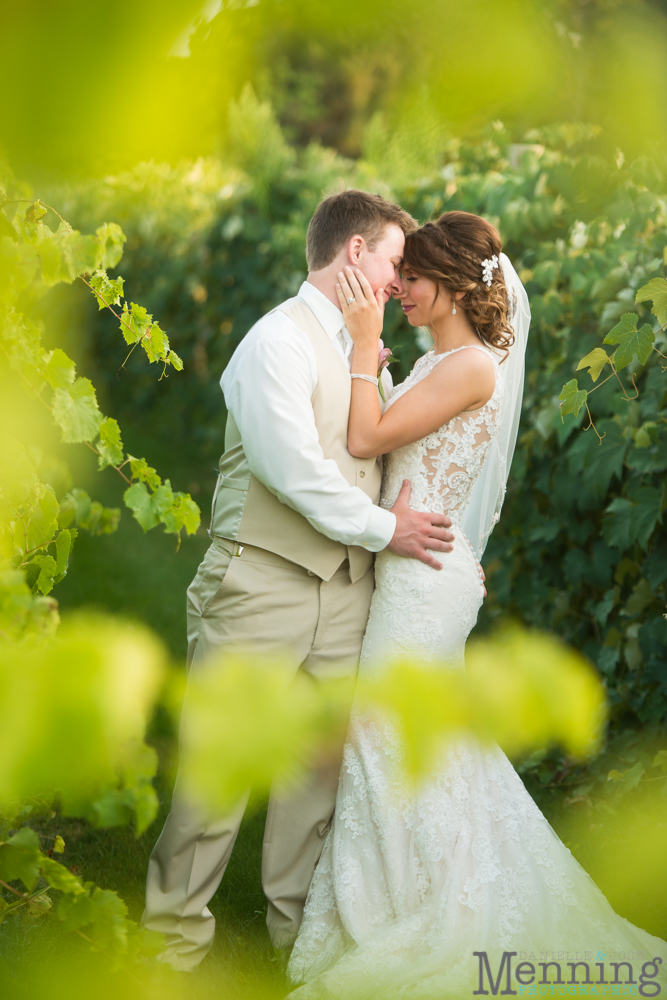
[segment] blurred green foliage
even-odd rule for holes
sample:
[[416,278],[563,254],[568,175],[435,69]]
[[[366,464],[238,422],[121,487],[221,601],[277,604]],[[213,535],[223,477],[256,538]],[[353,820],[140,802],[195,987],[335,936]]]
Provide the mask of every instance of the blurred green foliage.
[[[0,51],[0,88],[12,97],[3,107],[2,138],[18,170],[32,179],[62,172],[81,177],[119,171],[151,157],[171,160],[225,152],[228,140],[227,107],[249,80],[261,97],[272,101],[291,142],[304,147],[314,140],[354,157],[362,151],[367,124],[379,114],[390,131],[409,130],[426,110],[432,124],[445,122],[452,134],[466,135],[498,116],[517,131],[564,120],[591,120],[604,127],[607,149],[622,148],[629,157],[648,152],[667,133],[667,13],[661,0],[502,0],[411,0],[342,0],[334,5],[321,0],[132,0],[119,0],[111,16],[107,7],[69,0],[55,7],[46,0],[4,4]],[[30,38],[30,56],[24,57],[24,39]]]
[[[513,758],[556,744],[576,759],[592,758],[601,745],[606,719],[604,688],[595,672],[582,657],[550,637],[517,630],[469,645],[465,672],[448,663],[426,666],[412,656],[370,671],[357,686],[356,701],[359,711],[389,715],[404,739],[406,776],[415,781],[432,772],[445,739],[454,734],[473,734],[482,741],[496,742]],[[188,795],[216,814],[227,812],[250,786],[258,797],[267,796],[272,786],[282,788],[298,785],[310,760],[325,758],[329,746],[339,746],[347,725],[352,694],[350,682],[337,681],[315,687],[309,678],[296,675],[290,663],[250,653],[224,655],[199,668],[189,678],[181,722],[181,765],[179,776]]]
[[[658,302],[640,291],[663,281],[667,259],[667,202],[663,143],[667,113],[667,14],[658,0],[551,0],[538,4],[424,0],[327,4],[293,0],[117,3],[112,16],[106,6],[28,0],[3,9],[0,73],[5,102],[0,140],[17,169],[88,236],[54,225],[26,187],[10,195],[29,199],[19,210],[0,212],[0,239],[11,302],[28,324],[4,324],[3,337],[15,371],[33,377],[67,440],[94,442],[101,466],[125,464],[133,479],[126,500],[145,530],[173,512],[174,494],[143,461],[124,457],[117,420],[102,417],[91,382],[79,378],[63,347],[85,362],[105,405],[134,432],[150,430],[165,451],[186,450],[192,466],[211,467],[222,449],[224,414],[218,379],[236,344],[260,315],[294,292],[305,275],[303,247],[307,222],[322,194],[351,184],[393,196],[422,221],[452,207],[481,213],[496,223],[529,291],[533,313],[523,424],[505,509],[485,556],[489,590],[482,628],[510,615],[563,636],[597,663],[611,702],[611,741],[586,765],[548,750],[553,740],[577,755],[599,736],[601,693],[589,675],[536,637],[470,649],[471,690],[456,688],[405,663],[373,697],[401,718],[416,774],[426,767],[445,721],[440,701],[514,752],[535,750],[519,767],[532,792],[567,789],[567,800],[619,817],[624,803],[667,784],[665,725],[667,702],[666,546],[662,528],[667,451],[665,375],[648,341],[665,350]],[[46,909],[122,963],[155,946],[137,932],[118,896],[77,878],[46,854],[31,831],[8,832],[54,802],[101,825],[135,822],[141,831],[155,814],[154,757],[142,741],[147,714],[155,697],[160,655],[136,630],[92,620],[69,624],[56,637],[57,605],[47,593],[63,578],[77,528],[94,535],[114,530],[118,512],[95,502],[73,484],[40,420],[19,401],[2,368],[2,425],[13,421],[44,449],[2,443],[3,563],[0,567],[0,631],[22,645],[1,643],[0,672],[8,715],[0,736],[5,762],[0,876],[14,885],[0,893],[4,906],[34,917]],[[191,772],[202,796],[226,800],[251,780],[266,790],[273,777],[293,778],[305,751],[341,719],[338,704],[288,698],[277,676],[266,689],[265,720],[244,710],[257,691],[256,665],[208,677],[200,696],[200,735]],[[125,364],[116,322],[86,289],[47,288],[84,274],[101,305],[118,306],[125,290],[114,268],[122,235],[110,218],[126,232],[124,270],[142,307],[126,302],[120,327],[129,345],[141,342],[150,361],[170,358],[171,346],[151,315],[162,316],[187,371],[160,386],[134,353]],[[426,345],[390,307],[384,338],[400,359],[393,378],[403,378]],[[627,391],[597,381],[603,343],[619,344],[615,358]],[[182,992],[167,975],[136,985],[136,996]],[[216,763],[231,742],[247,746],[221,784]],[[582,429],[581,391],[597,390],[587,400],[600,437]],[[0,984],[14,996],[38,984],[7,977],[0,963]],[[51,994],[71,993],[71,968],[48,982]],[[21,518],[29,524],[19,562],[12,561]],[[635,842],[646,859],[658,856],[651,836]],[[657,798],[649,811],[655,826],[665,817]],[[564,406],[559,408],[560,387],[575,379]],[[269,976],[257,995],[281,992]],[[596,127],[552,124],[563,120],[596,122]],[[424,727],[423,699],[436,709]],[[588,836],[572,827],[573,847]]]
[[[57,806],[63,815],[84,817],[101,827],[125,825],[134,819],[139,835],[155,817],[158,802],[151,781],[156,771],[157,753],[143,742],[147,721],[165,675],[164,652],[147,631],[108,617],[70,618],[52,639],[0,644],[0,690],[7,717],[0,734],[4,765],[0,792],[0,918],[21,912],[37,917],[51,916],[120,965],[131,965],[138,956],[159,952],[160,940],[137,929],[118,894],[82,879],[51,855],[64,853],[66,845],[58,832],[49,851],[43,849],[38,833],[22,824]],[[468,674],[439,665],[426,669],[416,661],[405,661],[377,673],[359,692],[362,711],[390,713],[405,738],[407,775],[417,779],[433,768],[438,752],[451,733],[471,732],[484,741],[496,739],[511,753],[555,742],[579,756],[595,752],[604,727],[604,694],[600,682],[583,659],[549,638],[515,633],[495,643],[478,644],[471,649],[471,669]],[[210,662],[190,677],[182,719],[181,794],[219,816],[250,786],[261,799],[272,788],[298,784],[310,762],[327,755],[333,734],[338,746],[348,718],[350,684],[317,688],[306,678],[294,680],[292,666],[248,652]],[[164,703],[178,718],[183,676],[172,674]]]
[[70,618],[51,641],[38,640],[0,644],[0,681],[7,714],[0,735],[4,765],[0,785],[0,802],[6,804],[2,811],[11,818],[11,803],[47,795],[58,797],[65,814],[88,817],[101,825],[116,825],[135,820],[138,832],[142,832],[154,817],[157,804],[151,782],[157,763],[154,751],[143,743],[146,726],[161,686],[165,665],[163,649],[146,629],[106,617]]

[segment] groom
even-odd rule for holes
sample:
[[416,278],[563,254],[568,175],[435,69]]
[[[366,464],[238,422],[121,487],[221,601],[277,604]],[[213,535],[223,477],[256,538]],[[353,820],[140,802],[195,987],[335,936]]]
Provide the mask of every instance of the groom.
[[[403,489],[391,511],[380,509],[381,459],[355,459],[347,449],[352,344],[336,297],[337,274],[346,266],[360,268],[376,292],[383,288],[386,301],[395,289],[406,236],[417,224],[405,211],[376,195],[350,189],[322,200],[311,221],[307,238],[308,277],[297,294],[260,319],[240,343],[221,379],[228,413],[223,456],[214,497],[210,533],[212,542],[188,591],[188,661],[193,672],[222,650],[238,645],[288,652],[296,672],[305,671],[316,681],[355,675],[374,585],[373,554],[388,546],[393,552],[441,568],[429,550],[450,551],[449,518],[410,509],[408,486]],[[224,874],[248,800],[247,793],[229,815],[207,822],[185,801],[176,784],[172,808],[149,863],[143,925],[166,935],[167,947],[161,958],[181,970],[193,970],[212,946],[215,921],[207,906]],[[341,755],[336,761],[312,771],[303,786],[288,797],[270,796],[263,851],[262,880],[268,902],[267,927],[275,948],[288,948],[297,936],[308,889],[334,810]]]

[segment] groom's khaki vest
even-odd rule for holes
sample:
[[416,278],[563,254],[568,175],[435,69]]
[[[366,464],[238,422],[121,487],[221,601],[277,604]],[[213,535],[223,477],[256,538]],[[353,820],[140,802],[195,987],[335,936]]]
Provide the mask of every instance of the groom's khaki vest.
[[[265,549],[301,566],[328,581],[345,558],[349,558],[351,581],[355,582],[369,570],[372,564],[373,554],[359,546],[346,546],[329,538],[311,526],[307,519],[276,497],[250,472],[238,428],[228,412],[225,436],[225,451],[220,460],[219,475],[214,496],[210,534]],[[360,459],[352,457],[347,450],[347,433],[351,391],[351,381],[349,371],[309,306],[302,299],[293,298],[278,306],[307,336],[316,356],[318,380],[311,399],[320,443],[325,459],[333,459],[349,484],[360,488],[375,504],[379,500],[381,481],[381,462],[380,458]]]

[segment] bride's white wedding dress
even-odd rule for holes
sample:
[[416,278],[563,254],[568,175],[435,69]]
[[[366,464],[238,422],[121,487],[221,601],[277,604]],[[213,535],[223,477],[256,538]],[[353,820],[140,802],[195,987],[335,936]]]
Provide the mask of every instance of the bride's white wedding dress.
[[[542,815],[500,748],[483,748],[471,738],[451,739],[435,774],[415,788],[406,785],[401,773],[401,746],[390,724],[353,708],[345,750],[334,819],[310,888],[302,925],[287,970],[293,983],[304,983],[290,997],[307,998],[340,997],[419,998],[470,997],[479,987],[479,959],[472,952],[486,952],[495,979],[503,951],[516,952],[535,964],[537,984],[542,974],[537,962],[561,959],[564,983],[571,982],[567,961],[589,961],[592,983],[598,983],[597,961],[631,960],[638,980],[642,963],[660,955],[667,965],[667,945],[618,916]],[[480,409],[459,415],[438,431],[387,456],[381,505],[391,507],[405,478],[412,483],[411,507],[448,514],[453,521],[454,547],[440,572],[384,549],[376,559],[376,587],[361,656],[360,673],[372,671],[392,657],[414,650],[422,661],[462,670],[465,642],[482,604],[483,588],[475,555],[461,528],[461,519],[498,427],[504,388],[504,367],[493,352],[479,346],[495,363],[496,385],[490,400]],[[419,360],[409,378],[394,390],[389,405],[446,359],[430,352]],[[614,973],[606,964],[607,982]]]

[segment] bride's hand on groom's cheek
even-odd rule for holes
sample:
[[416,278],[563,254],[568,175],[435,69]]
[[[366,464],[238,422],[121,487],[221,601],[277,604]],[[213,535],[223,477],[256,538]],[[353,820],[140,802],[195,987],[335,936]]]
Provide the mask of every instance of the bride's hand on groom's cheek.
[[382,288],[375,294],[365,276],[358,268],[354,271],[347,266],[344,272],[339,272],[336,289],[341,309],[345,318],[346,326],[357,348],[368,346],[377,349],[377,343],[382,333],[384,309],[384,294]]
[[432,556],[433,551],[452,552],[454,537],[451,531],[451,519],[445,515],[436,513],[415,511],[408,505],[412,487],[409,481],[405,480],[394,505],[391,509],[396,516],[396,527],[394,535],[388,547],[393,552],[406,558],[416,558],[435,569],[440,570],[443,565]]

